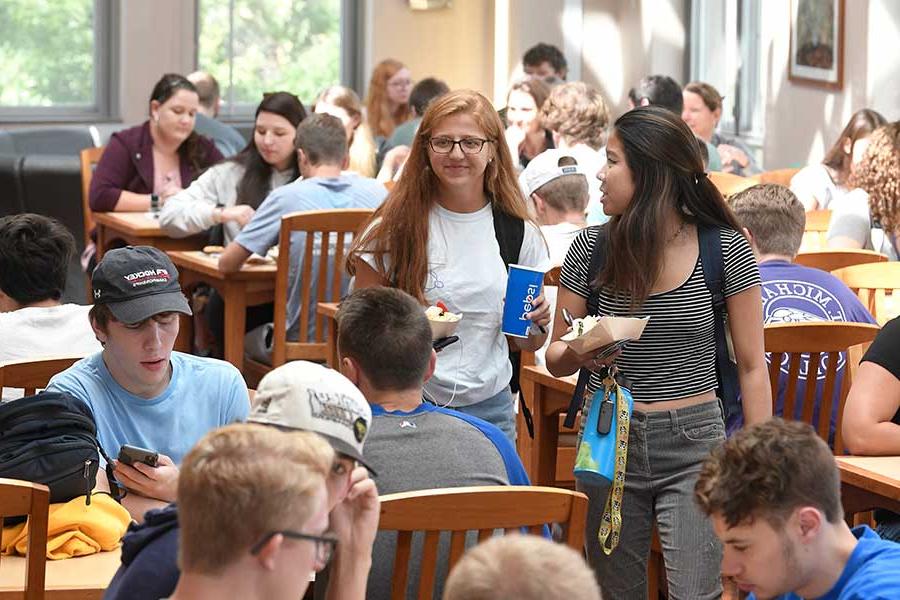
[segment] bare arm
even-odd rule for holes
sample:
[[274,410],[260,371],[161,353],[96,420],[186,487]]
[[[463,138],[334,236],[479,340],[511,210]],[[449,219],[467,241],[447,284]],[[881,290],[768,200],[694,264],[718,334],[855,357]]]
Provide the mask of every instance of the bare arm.
[[867,361],[860,364],[856,372],[846,403],[843,416],[842,431],[844,442],[851,453],[862,455],[900,455],[900,425],[892,423],[892,418],[900,408],[900,381],[889,371],[876,363]]
[[827,244],[828,248],[847,249],[862,249],[864,245],[857,239],[845,236],[837,236],[828,239]]
[[218,269],[226,273],[238,272],[252,253],[235,241],[231,241],[220,256],[218,262]]
[[558,288],[556,314],[553,329],[551,336],[552,342],[548,348],[545,358],[547,367],[551,374],[557,377],[570,376],[582,367],[595,368],[602,364],[608,364],[618,357],[618,352],[598,362],[594,361],[595,352],[584,354],[579,354],[570,349],[566,343],[559,339],[570,330],[561,314],[564,307],[574,318],[581,318],[587,315],[587,307],[586,300],[560,284]]
[[752,425],[769,419],[772,415],[772,398],[765,358],[761,293],[760,286],[757,285],[726,298],[726,304],[729,315],[733,315],[729,322],[735,354],[742,400],[745,425]]

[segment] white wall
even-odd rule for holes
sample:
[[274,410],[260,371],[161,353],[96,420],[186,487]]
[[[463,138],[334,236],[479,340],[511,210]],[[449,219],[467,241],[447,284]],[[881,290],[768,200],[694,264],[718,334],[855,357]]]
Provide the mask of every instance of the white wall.
[[764,0],[761,38],[762,56],[762,90],[765,106],[764,167],[768,169],[800,165],[821,160],[827,150],[836,139],[853,112],[867,106],[878,110],[889,120],[900,119],[900,3],[895,0],[847,0],[845,17],[843,90],[833,91],[793,82],[788,79],[787,67],[789,52],[789,3],[778,0]]

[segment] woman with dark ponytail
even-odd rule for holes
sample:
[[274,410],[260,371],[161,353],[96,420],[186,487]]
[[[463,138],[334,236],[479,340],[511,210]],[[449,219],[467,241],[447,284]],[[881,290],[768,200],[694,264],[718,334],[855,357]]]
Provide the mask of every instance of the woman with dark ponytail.
[[[608,164],[600,173],[603,209],[611,219],[605,226],[586,228],[573,243],[562,268],[552,342],[546,354],[547,367],[556,376],[570,375],[580,368],[596,369],[610,360],[575,353],[559,338],[566,333],[562,308],[575,317],[587,316],[588,297],[595,293],[599,315],[650,317],[641,338],[628,344],[615,359],[619,370],[630,382],[635,405],[630,424],[620,542],[610,556],[603,553],[597,540],[608,488],[584,486],[590,498],[587,539],[588,556],[606,597],[621,599],[646,598],[647,559],[654,522],[658,530],[666,562],[670,598],[719,598],[721,549],[710,523],[693,504],[693,486],[702,461],[726,436],[721,398],[717,398],[715,323],[712,295],[705,282],[700,243],[701,231],[716,230],[721,244],[723,283],[746,424],[753,424],[771,417],[772,409],[763,346],[760,277],[750,246],[720,193],[706,176],[695,136],[678,115],[652,105],[629,111],[616,121],[607,145]],[[599,272],[589,272],[591,255],[600,238],[606,259]],[[592,373],[582,414],[588,414],[591,395],[601,386],[601,377]]]

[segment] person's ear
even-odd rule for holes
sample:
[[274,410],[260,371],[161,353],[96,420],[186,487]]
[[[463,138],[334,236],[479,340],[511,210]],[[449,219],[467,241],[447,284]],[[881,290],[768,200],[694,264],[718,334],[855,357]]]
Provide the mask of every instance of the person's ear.
[[534,202],[535,208],[538,215],[544,215],[546,212],[546,206],[545,202],[541,196],[537,193],[532,193],[531,196]]
[[105,345],[107,341],[108,333],[102,329],[95,319],[90,319],[90,325],[94,332],[96,338],[101,345]]
[[810,506],[807,506],[797,509],[796,514],[797,523],[799,527],[799,540],[804,543],[809,543],[817,537],[823,525],[823,515],[819,509]]
[[277,557],[284,543],[284,538],[282,534],[275,534],[266,542],[255,556],[262,568],[269,571],[273,571],[276,567]]
[[719,107],[712,111],[716,124],[720,121],[722,113],[722,109],[723,108]]
[[349,357],[341,357],[340,362],[340,372],[357,387],[359,386],[359,369],[354,360]]
[[349,154],[346,154],[342,162],[341,166],[341,170],[346,172],[349,168],[350,163],[350,159]]
[[850,155],[852,154],[853,146],[853,141],[850,137],[845,137],[843,141],[842,147],[845,154]]
[[640,99],[640,106],[649,106],[650,104],[650,102],[648,98],[644,97]]
[[158,122],[159,118],[159,109],[161,105],[159,101],[155,100],[151,100],[150,105],[150,116],[152,120]]
[[425,374],[423,378],[423,384],[430,380],[434,373],[436,368],[436,364],[437,358],[436,352],[432,349],[430,354],[429,361]]

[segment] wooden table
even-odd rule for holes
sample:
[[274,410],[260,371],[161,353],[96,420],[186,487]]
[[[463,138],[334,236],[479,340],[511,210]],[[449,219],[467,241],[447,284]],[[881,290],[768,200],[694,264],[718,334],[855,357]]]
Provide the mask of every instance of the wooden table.
[[116,242],[123,242],[128,245],[141,245],[152,246],[165,251],[174,250],[200,250],[207,242],[208,236],[203,234],[182,238],[172,238],[160,228],[158,220],[149,213],[145,212],[94,212],[93,218],[96,225],[97,239],[96,260],[99,262],[105,252],[114,247]]
[[[531,411],[534,422],[534,440],[530,439],[522,423],[519,427],[517,445],[519,454],[531,481],[532,485],[574,487],[572,471],[575,455],[575,446],[559,447],[560,417],[567,409],[574,391],[577,377],[556,378],[542,366],[524,366],[520,374],[520,385],[525,403]],[[524,421],[520,412],[518,421]],[[576,428],[571,434],[578,433]]]
[[328,328],[326,336],[326,346],[327,348],[326,365],[333,369],[339,370],[339,359],[337,349],[337,324],[336,317],[340,303],[326,302],[321,302],[317,304],[317,315],[327,318]]
[[[179,277],[182,288],[189,298],[192,291],[198,284],[205,283],[216,289],[223,299],[225,309],[224,338],[224,359],[243,370],[244,342],[247,307],[272,302],[274,298],[276,267],[274,262],[263,264],[245,264],[239,271],[232,273],[224,273],[218,269],[218,256],[208,255],[200,251],[168,251],[169,255],[179,270]],[[189,317],[183,316],[176,348],[181,351],[190,351],[192,335],[192,322]]]
[[900,457],[875,457],[841,456],[835,458],[840,471],[842,503],[846,515],[852,515],[878,508],[891,510],[900,514]]
[[[120,549],[71,559],[47,561],[45,579],[45,600],[100,600],[104,592],[120,564]],[[24,588],[26,558],[17,556],[0,557],[0,600],[21,600]]]

